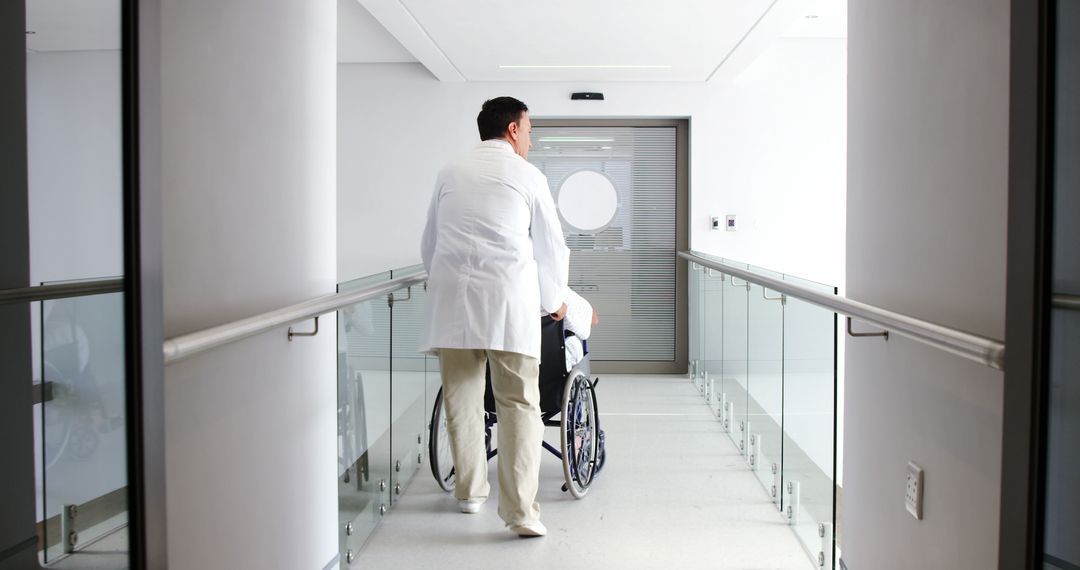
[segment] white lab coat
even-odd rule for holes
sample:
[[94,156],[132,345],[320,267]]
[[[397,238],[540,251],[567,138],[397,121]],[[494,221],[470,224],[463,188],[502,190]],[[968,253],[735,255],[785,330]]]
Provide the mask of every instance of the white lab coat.
[[557,311],[566,299],[569,255],[546,177],[534,166],[513,152],[511,145],[503,140],[483,141],[468,154],[446,166],[438,176],[421,245],[423,263],[429,274],[426,301],[426,324],[420,350],[430,353],[439,348],[488,349],[519,353],[540,358],[540,315]]

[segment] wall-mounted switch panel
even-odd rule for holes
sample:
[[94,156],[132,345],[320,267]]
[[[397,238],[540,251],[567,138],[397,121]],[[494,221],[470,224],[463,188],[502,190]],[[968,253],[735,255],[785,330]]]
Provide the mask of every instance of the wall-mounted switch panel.
[[910,461],[907,465],[906,492],[905,500],[907,511],[918,520],[922,520],[923,516],[923,495],[924,477],[922,468]]
[[714,217],[711,218],[711,229],[715,231],[720,229],[721,225],[720,218],[714,216]]
[[726,230],[732,232],[736,231],[736,215],[726,215]]

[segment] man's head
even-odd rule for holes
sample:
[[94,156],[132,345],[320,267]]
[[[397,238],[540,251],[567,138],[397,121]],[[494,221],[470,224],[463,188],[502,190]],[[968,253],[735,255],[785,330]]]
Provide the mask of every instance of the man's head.
[[521,101],[511,97],[498,97],[485,102],[477,118],[478,127],[481,140],[503,139],[510,143],[516,153],[526,159],[531,145],[531,124],[528,114],[528,107]]

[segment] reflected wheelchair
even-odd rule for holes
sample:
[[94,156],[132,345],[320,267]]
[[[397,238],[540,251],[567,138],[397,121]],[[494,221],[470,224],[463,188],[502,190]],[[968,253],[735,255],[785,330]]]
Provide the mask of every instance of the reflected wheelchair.
[[[595,389],[600,379],[591,379],[586,346],[586,356],[570,372],[566,372],[565,337],[574,334],[565,330],[564,323],[545,316],[541,322],[541,356],[539,370],[541,416],[545,427],[558,427],[560,432],[560,448],[556,449],[546,441],[542,441],[542,447],[562,461],[565,482],[562,489],[578,499],[583,498],[605,462],[605,438],[599,422],[598,407]],[[455,487],[455,475],[443,405],[443,391],[441,387],[434,402],[429,429],[429,455],[432,474],[442,489],[448,492]],[[485,441],[488,460],[497,455],[498,450],[492,447],[492,429],[498,424],[489,368],[485,396]]]

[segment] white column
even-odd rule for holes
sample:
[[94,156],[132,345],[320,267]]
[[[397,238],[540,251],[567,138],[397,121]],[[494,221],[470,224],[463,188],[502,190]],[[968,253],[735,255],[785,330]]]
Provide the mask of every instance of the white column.
[[[166,338],[259,313],[333,291],[336,280],[336,1],[327,0],[166,0],[162,1],[163,227],[164,321]],[[330,317],[323,319],[319,336],[287,342],[285,327],[169,366],[165,378],[169,569],[174,570],[216,568],[323,568],[337,552],[335,325]]]
[[[1003,340],[1005,331],[1006,228],[1009,105],[1009,0],[859,0],[849,2],[847,288],[849,297],[943,324]],[[901,569],[912,568],[984,569],[997,567],[1002,421],[1002,373],[893,335],[888,339],[851,339],[847,342],[842,533],[843,558],[849,568]],[[912,460],[924,469],[923,520],[917,520],[905,511],[906,463]]]

